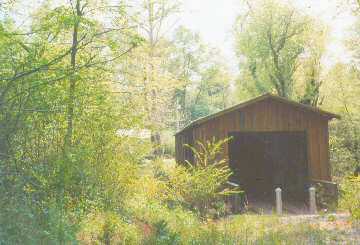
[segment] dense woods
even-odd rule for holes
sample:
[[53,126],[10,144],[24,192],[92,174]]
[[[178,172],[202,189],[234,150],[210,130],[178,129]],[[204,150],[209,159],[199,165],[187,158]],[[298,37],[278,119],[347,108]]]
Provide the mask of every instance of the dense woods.
[[[174,133],[196,119],[221,110],[246,99],[268,92],[306,104],[329,110],[343,117],[330,125],[331,168],[335,181],[344,184],[344,198],[341,203],[356,219],[360,217],[359,178],[349,179],[360,166],[360,69],[359,65],[360,45],[360,5],[358,1],[346,1],[344,11],[350,11],[357,20],[344,41],[351,56],[347,63],[326,64],[326,54],[328,48],[330,27],[287,2],[274,0],[243,1],[241,12],[234,23],[232,34],[238,71],[233,71],[219,48],[206,43],[198,33],[177,24],[178,15],[183,11],[183,2],[174,0],[43,0],[33,4],[20,0],[1,0],[0,8],[0,244],[207,244],[240,243],[244,233],[225,235],[223,230],[207,220],[220,218],[228,214],[222,196],[231,193],[242,193],[238,188],[224,187],[231,173],[226,162],[217,158],[217,153],[225,142],[203,142],[202,151],[194,150],[203,164],[174,166]],[[241,217],[229,226],[230,232],[245,232],[247,228],[259,224],[246,217]],[[263,238],[276,243],[276,235],[285,239],[293,236],[292,229],[280,229]],[[130,133],[120,134],[119,130],[123,132],[149,132],[149,137],[137,137]],[[316,233],[302,239],[324,239],[325,233]],[[259,241],[258,233],[249,232],[249,241]],[[311,227],[300,226],[304,234],[312,234]],[[277,221],[265,219],[263,224],[274,225]]]

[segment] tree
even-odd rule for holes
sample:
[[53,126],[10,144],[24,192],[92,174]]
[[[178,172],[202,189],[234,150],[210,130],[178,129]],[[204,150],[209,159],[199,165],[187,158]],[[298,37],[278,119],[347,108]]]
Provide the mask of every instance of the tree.
[[195,90],[192,91],[193,95],[190,106],[191,120],[195,120],[199,118],[224,109],[229,105],[231,75],[225,64],[222,63],[223,58],[218,54],[210,52],[211,56],[207,62],[207,66],[201,72],[201,79],[197,85]]
[[[357,19],[352,29],[346,37],[345,44],[352,57],[347,64],[338,63],[333,66],[328,73],[326,79],[326,83],[322,91],[324,98],[324,104],[330,109],[340,114],[343,118],[330,126],[332,138],[330,142],[331,150],[331,160],[334,174],[341,178],[347,175],[352,175],[356,169],[360,166],[360,116],[359,118],[360,105],[357,99],[360,93],[360,83],[359,56],[360,52],[359,35],[360,35],[359,28],[360,21]],[[358,19],[360,6],[359,1],[348,1],[349,4],[345,6],[350,8]]]
[[191,107],[189,99],[190,95],[190,90],[193,89],[194,84],[200,80],[201,64],[206,62],[204,55],[206,48],[202,42],[199,35],[183,27],[179,27],[175,32],[172,42],[173,47],[170,59],[169,70],[173,75],[182,84],[175,91],[173,100],[174,110],[178,115],[176,128],[178,129],[184,126],[191,121],[191,112],[189,107]]
[[122,65],[126,71],[125,81],[122,85],[122,91],[133,91],[133,96],[131,99],[136,101],[140,111],[147,117],[145,126],[151,130],[151,140],[153,145],[155,157],[161,155],[161,130],[165,128],[168,123],[169,110],[171,107],[171,98],[176,86],[178,86],[177,82],[166,69],[166,64],[168,63],[169,43],[164,36],[167,29],[172,22],[171,17],[179,11],[179,3],[176,1],[152,0],[142,0],[140,1],[134,1],[133,16],[131,21],[138,29],[140,34],[144,40],[142,47],[137,49],[133,56],[124,62]]
[[[125,120],[121,118],[131,116],[132,112],[125,109],[120,109],[111,93],[111,83],[116,75],[106,68],[130,52],[138,43],[138,38],[129,36],[128,26],[115,26],[110,23],[104,23],[94,17],[93,12],[100,7],[93,1],[78,0],[64,3],[47,1],[35,12],[28,29],[14,28],[15,24],[11,19],[1,19],[0,40],[1,44],[0,53],[2,60],[0,82],[0,182],[1,195],[0,206],[3,211],[0,218],[0,243],[13,244],[26,242],[35,243],[66,243],[73,239],[76,228],[83,216],[95,207],[101,209],[113,209],[121,207],[121,198],[126,192],[127,180],[122,174],[131,175],[127,150],[122,145],[122,154],[112,154],[119,151],[120,139],[114,134],[119,127],[137,124],[135,117]],[[114,44],[114,36],[118,37],[126,34],[128,42],[123,42],[120,48]],[[110,15],[118,20],[123,18],[124,12],[119,10],[119,16],[111,11]],[[109,6],[101,6],[104,15]],[[123,165],[127,165],[128,170],[122,171]]]
[[320,23],[312,24],[312,28],[309,32],[314,34],[309,35],[305,48],[304,53],[301,58],[300,56],[299,63],[299,67],[294,75],[295,85],[295,91],[297,95],[299,102],[304,104],[313,106],[315,107],[321,105],[324,98],[320,92],[321,86],[324,85],[326,75],[323,66],[323,60],[326,49],[326,41],[328,37],[328,33],[325,27]]
[[356,65],[343,64],[339,63],[333,66],[325,78],[327,82],[324,85],[322,91],[324,98],[323,104],[330,110],[337,112],[343,117],[330,125],[330,147],[331,151],[330,152],[333,174],[338,177],[342,177],[353,173],[353,172],[360,163],[360,126],[360,119],[358,115],[360,110],[360,105],[357,99],[360,92],[360,86],[359,71]]
[[235,29],[236,51],[237,55],[241,61],[240,66],[243,75],[242,79],[245,87],[250,93],[255,94],[272,91],[283,97],[289,97],[293,96],[294,84],[294,75],[299,65],[299,58],[304,52],[307,40],[307,33],[311,23],[308,17],[298,12],[296,9],[273,0],[257,1],[253,4],[249,6],[248,14],[239,16],[236,22]]
[[219,51],[205,44],[201,39],[199,35],[183,27],[179,27],[176,31],[172,42],[173,46],[169,68],[170,71],[177,80],[180,81],[180,86],[176,89],[173,100],[174,109],[180,115],[178,119],[179,124],[176,125],[178,129],[198,118],[225,108],[228,105],[229,85],[232,79],[228,67],[221,61],[224,60]]
[[359,18],[360,10],[360,2],[357,6],[357,3],[355,6],[357,7],[355,11],[354,12],[357,18],[354,25],[350,31],[350,32],[346,40],[345,39],[345,44],[350,52],[352,56],[353,61],[351,62],[359,66],[360,62],[360,43],[358,39],[360,35],[360,16]]

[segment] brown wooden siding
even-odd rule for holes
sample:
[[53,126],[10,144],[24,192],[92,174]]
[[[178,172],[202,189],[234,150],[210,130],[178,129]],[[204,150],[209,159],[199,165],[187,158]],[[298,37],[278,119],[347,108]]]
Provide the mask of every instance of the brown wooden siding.
[[[176,135],[176,161],[181,162],[189,158],[189,152],[181,146],[184,144],[192,144],[197,141],[205,142],[213,137],[220,139],[228,137],[229,132],[238,131],[298,131],[304,131],[307,133],[309,174],[311,178],[331,181],[329,162],[328,127],[328,120],[320,115],[311,111],[302,110],[291,105],[274,100],[267,99],[240,109],[224,114],[195,126],[188,129]],[[226,144],[222,157],[228,159],[228,147]]]

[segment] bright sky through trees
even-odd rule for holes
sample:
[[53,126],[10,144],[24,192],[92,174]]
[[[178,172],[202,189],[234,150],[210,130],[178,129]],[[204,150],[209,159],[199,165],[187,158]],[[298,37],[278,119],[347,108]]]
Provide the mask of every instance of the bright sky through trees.
[[[232,70],[237,71],[238,62],[236,60],[234,53],[232,34],[231,32],[236,16],[243,11],[247,1],[243,0],[183,0],[182,12],[176,21],[176,25],[183,25],[188,28],[199,33],[206,42],[220,49]],[[329,27],[330,37],[327,47],[326,63],[328,67],[337,62],[347,62],[349,59],[349,55],[344,46],[344,41],[346,34],[353,24],[355,19],[350,12],[347,5],[343,4],[341,0],[284,0],[284,2],[288,2],[305,12],[321,20]],[[31,1],[20,1],[23,6],[38,6],[43,0],[33,0]],[[29,14],[27,7],[23,9]],[[23,19],[21,24],[26,21]]]
[[[235,71],[237,68],[237,63],[234,56],[231,33],[232,26],[237,15],[243,8],[246,1],[236,0],[224,0],[220,1],[216,0],[184,0],[184,12],[181,18],[180,23],[193,30],[200,32],[205,41],[221,49],[225,57],[230,60],[229,64]],[[347,61],[349,56],[344,47],[343,43],[346,33],[353,23],[354,18],[344,5],[338,0],[293,0],[288,2],[293,4],[301,10],[317,18],[320,18],[330,29],[330,38],[327,49],[328,49],[326,60],[327,65],[331,65],[338,61]]]

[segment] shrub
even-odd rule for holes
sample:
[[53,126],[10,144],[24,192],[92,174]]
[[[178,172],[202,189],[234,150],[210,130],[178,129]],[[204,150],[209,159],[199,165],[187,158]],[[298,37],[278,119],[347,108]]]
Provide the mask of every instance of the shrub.
[[341,191],[340,207],[344,208],[344,209],[348,210],[352,218],[356,220],[360,220],[360,176],[356,177],[348,177],[344,179],[342,184],[340,185]]
[[176,200],[176,197],[172,196],[174,192],[168,190],[168,177],[170,171],[176,171],[173,169],[169,169],[158,161],[152,170],[145,170],[146,175],[145,175],[136,183],[132,197],[127,200],[125,208],[129,211],[129,215],[133,218],[144,224],[147,228],[143,232],[145,240],[150,244],[174,238],[180,236],[181,240],[193,232],[194,228],[200,226],[199,218],[192,212],[183,208],[182,206],[177,203],[173,205],[170,205],[170,200]]
[[356,132],[360,132],[360,118],[358,117],[351,118],[347,115],[343,115],[343,120],[339,120],[333,124],[330,125],[330,141],[329,139],[330,147],[330,160],[333,174],[336,179],[341,179],[346,176],[353,173],[357,166],[359,166],[359,163],[357,159],[360,159],[360,153],[359,148],[360,144],[360,134]]
[[326,212],[329,211],[335,211],[337,207],[338,203],[338,187],[334,184],[327,183],[315,182],[316,194],[316,201],[318,208],[319,208]]
[[179,197],[179,200],[188,207],[199,212],[200,216],[204,218],[212,211],[213,215],[226,212],[223,204],[224,196],[239,192],[238,189],[229,187],[227,184],[229,178],[232,174],[232,172],[228,165],[227,160],[219,158],[219,154],[222,150],[224,145],[230,139],[227,139],[218,141],[212,140],[205,143],[197,142],[197,148],[190,146],[188,146],[193,152],[196,159],[194,163],[186,162],[187,167],[178,166],[169,177],[169,189],[176,193],[176,194],[172,196]]
[[84,219],[81,225],[81,229],[78,234],[77,238],[80,244],[137,244],[141,243],[142,238],[142,234],[140,230],[136,225],[122,219],[121,216],[113,212],[98,212],[88,215],[87,219]]
[[166,156],[173,157],[175,156],[175,143],[174,132],[170,131],[163,131],[161,137],[162,137],[161,141],[162,140],[161,146],[163,154]]
[[180,244],[180,237],[178,233],[170,230],[166,221],[162,220],[160,220],[160,221],[154,224],[155,231],[153,235],[144,243],[147,244],[166,245],[170,244],[173,245]]

